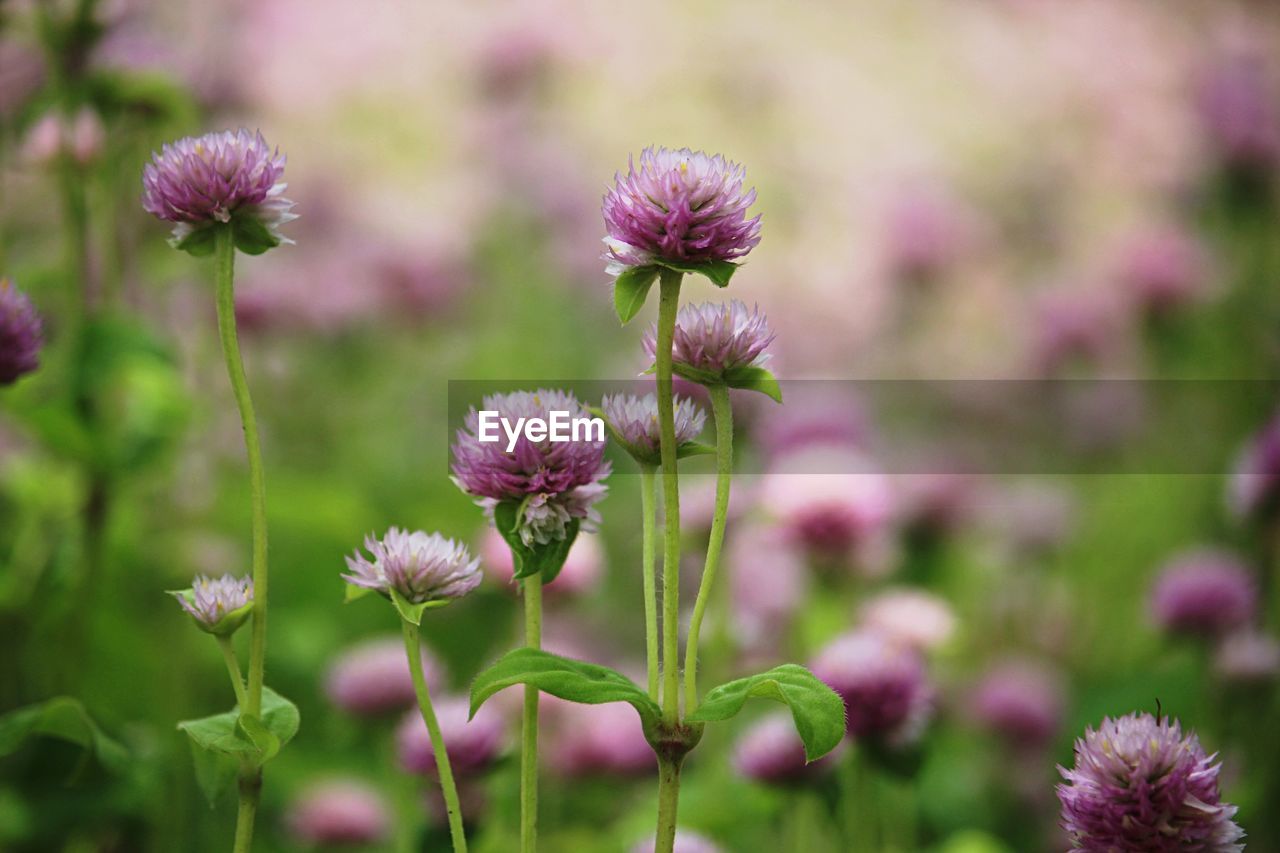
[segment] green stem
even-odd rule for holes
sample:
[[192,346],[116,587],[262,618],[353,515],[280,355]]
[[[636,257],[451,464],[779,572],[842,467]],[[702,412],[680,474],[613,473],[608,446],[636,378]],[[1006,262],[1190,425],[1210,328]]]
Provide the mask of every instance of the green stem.
[[245,710],[255,716],[259,715],[264,678],[268,602],[267,529],[264,477],[258,429],[239,347],[236,326],[234,298],[234,242],[230,226],[216,226],[216,299],[219,333],[229,378],[242,421],[249,469],[252,503],[252,576],[254,587],[254,603],[246,705]]
[[733,420],[728,388],[722,385],[708,387],[716,432],[717,474],[714,513],[700,585],[696,599],[686,643],[685,672],[685,708],[690,711],[698,705],[697,668],[700,631],[719,567],[727,520],[733,458]]
[[246,694],[243,679],[236,654],[230,636],[216,636],[217,641],[224,658],[234,691],[238,707],[243,709],[246,704]]
[[673,400],[673,343],[682,273],[664,268],[661,272],[659,310],[655,364],[663,488],[664,534],[663,571],[663,653],[663,702],[664,722],[669,726],[678,726],[680,715],[679,686],[679,584],[680,528],[679,497]]
[[428,687],[422,670],[421,649],[418,626],[402,618],[403,634],[409,661],[411,674],[420,711],[429,734],[445,803],[454,853],[466,853],[467,847],[458,795],[444,739],[432,705]]
[[261,770],[246,769],[242,773],[239,783],[239,803],[233,853],[251,853],[255,819],[261,788]]
[[641,473],[642,524],[642,563],[646,624],[646,651],[649,695],[656,703],[659,699],[659,647],[656,590],[656,555],[655,550],[656,528],[656,481],[654,467],[642,464]]
[[[524,689],[524,703],[522,719],[521,782],[521,853],[532,853],[536,850],[538,795],[538,710],[539,692],[536,687],[527,684]],[[542,575],[538,573],[524,578],[523,587],[525,610],[525,630],[527,647],[538,650],[541,646],[542,594]]]
[[659,757],[658,823],[655,844],[655,853],[673,853],[677,828],[681,762]]

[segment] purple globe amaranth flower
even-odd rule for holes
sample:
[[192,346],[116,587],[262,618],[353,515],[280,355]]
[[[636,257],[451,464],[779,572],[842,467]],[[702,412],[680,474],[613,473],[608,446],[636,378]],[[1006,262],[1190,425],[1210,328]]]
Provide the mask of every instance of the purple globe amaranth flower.
[[[485,705],[478,709],[474,717],[469,719],[469,704],[466,698],[449,696],[435,700],[434,707],[451,768],[457,776],[475,775],[489,768],[505,748],[505,721],[498,709]],[[407,712],[397,731],[398,754],[403,768],[414,773],[437,775],[434,751],[427,728],[417,709]]]
[[1090,728],[1075,744],[1075,767],[1058,769],[1066,782],[1056,788],[1062,807],[1062,822],[1074,849],[1090,851],[1128,851],[1230,853],[1244,850],[1242,829],[1232,820],[1237,808],[1221,803],[1218,780],[1220,765],[1204,751],[1193,732],[1184,736],[1178,721],[1134,713],[1117,719],[1106,718],[1096,731]]
[[[732,369],[752,366],[762,366],[770,359],[765,350],[774,339],[765,316],[756,308],[749,309],[741,300],[732,300],[728,303],[687,304],[678,311],[673,340],[673,360],[675,364],[719,377]],[[649,358],[657,358],[657,330],[654,324],[643,336],[643,346]]]
[[933,692],[928,682],[923,661],[914,650],[871,631],[855,631],[839,637],[818,653],[811,668],[815,675],[843,698],[846,708],[846,728],[852,736],[898,746],[913,742],[921,732],[932,710]]
[[303,791],[286,810],[285,824],[294,841],[307,845],[370,845],[385,841],[392,827],[392,817],[381,795],[372,787],[356,780],[334,780],[315,785]]
[[1230,512],[1239,520],[1269,520],[1280,506],[1280,416],[1275,416],[1255,435],[1250,439],[1240,454],[1228,482],[1227,501]]
[[1207,249],[1193,233],[1186,229],[1170,225],[1156,225],[1130,235],[1119,248],[1114,262],[1116,279],[1125,289],[1131,302],[1149,319],[1160,319],[1192,304],[1203,297],[1209,283],[1210,261]]
[[253,583],[250,577],[239,578],[227,574],[217,578],[200,575],[195,578],[190,589],[171,592],[181,606],[195,621],[202,630],[220,636],[227,636],[233,633],[250,617],[253,606]]
[[[343,651],[330,666],[325,682],[325,692],[334,705],[351,714],[363,717],[379,716],[413,707],[417,699],[403,639],[398,634],[362,642]],[[433,655],[423,646],[422,661],[425,680],[431,689],[437,689],[443,682],[443,668]]]
[[446,603],[467,594],[478,586],[482,578],[478,559],[472,559],[466,546],[436,533],[408,532],[393,526],[381,540],[368,535],[363,544],[372,559],[364,557],[358,550],[345,560],[350,573],[342,576],[349,584],[376,591],[389,597],[393,589],[410,604]]
[[38,368],[40,351],[43,345],[43,330],[42,323],[29,298],[6,278],[0,278],[0,386],[8,385]]
[[260,134],[242,130],[216,132],[197,137],[188,137],[165,145],[144,168],[142,205],[146,211],[163,220],[175,223],[170,243],[181,248],[194,233],[212,225],[229,223],[235,218],[258,223],[266,230],[267,242],[256,246],[242,241],[237,233],[237,245],[244,251],[256,254],[282,242],[290,242],[278,232],[280,226],[296,218],[292,212],[293,202],[281,195],[288,185],[282,181],[286,157],[270,147]]
[[548,715],[553,722],[547,760],[559,774],[571,778],[606,775],[619,776],[641,776],[656,770],[656,758],[634,711],[624,703],[610,703],[598,705],[584,705],[556,700]]
[[[605,442],[603,434],[596,436],[590,428],[575,435],[572,427],[566,429],[570,441],[553,441],[550,428],[543,439],[533,440],[521,425],[537,419],[550,426],[554,417],[566,416],[571,420],[590,415],[570,392],[540,389],[536,391],[485,396],[480,410],[471,409],[452,446],[454,482],[465,492],[477,498],[491,518],[500,502],[517,502],[520,506],[517,528],[522,541],[530,547],[564,539],[572,521],[578,521],[584,531],[592,529],[598,517],[593,505],[603,498],[608,488],[601,482],[612,468],[604,458]],[[493,412],[519,433],[511,440],[495,419],[486,431],[480,414]]]
[[1200,549],[1177,556],[1162,570],[1153,587],[1151,595],[1151,610],[1158,625],[1172,633],[1212,637],[1221,636],[1245,625],[1253,618],[1257,603],[1257,587],[1252,572],[1234,555],[1220,550]]
[[[609,424],[630,454],[640,462],[653,465],[660,462],[660,430],[656,397],[652,393],[642,396],[617,394],[604,396],[600,406]],[[706,413],[689,398],[675,398],[674,407],[675,433],[677,447],[693,440],[704,430]]]
[[1233,684],[1258,684],[1268,682],[1280,675],[1280,643],[1273,637],[1256,629],[1244,629],[1227,637],[1220,642],[1213,661],[1214,673],[1223,681]]
[[843,751],[844,741],[832,752],[815,762],[807,763],[803,744],[790,715],[784,712],[765,717],[753,724],[734,744],[732,763],[739,774],[750,779],[769,784],[792,784],[816,777],[838,760],[837,756]]
[[748,218],[747,211],[757,197],[754,189],[743,191],[744,168],[719,156],[683,149],[649,148],[641,153],[638,164],[632,158],[627,175],[615,174],[615,186],[604,195],[602,210],[607,232],[605,258],[609,274],[616,276],[628,268],[664,262],[691,264],[735,260],[745,255],[760,242],[760,217]]
[[1011,660],[996,665],[983,675],[976,686],[971,701],[973,717],[978,723],[1005,738],[1014,746],[1022,748],[1040,748],[1050,743],[1058,732],[1064,712],[1064,696],[1061,682],[1057,674],[1045,666],[1031,661]]
[[863,626],[891,640],[923,652],[937,648],[947,643],[955,632],[957,619],[954,612],[945,600],[922,589],[905,587],[883,591],[867,600],[860,609],[860,619]]

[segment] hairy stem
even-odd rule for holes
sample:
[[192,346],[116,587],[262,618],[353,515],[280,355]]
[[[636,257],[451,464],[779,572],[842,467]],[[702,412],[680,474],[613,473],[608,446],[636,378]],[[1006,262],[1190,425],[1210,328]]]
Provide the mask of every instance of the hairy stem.
[[662,653],[664,722],[670,726],[678,725],[680,714],[679,685],[679,584],[680,528],[679,497],[672,382],[673,342],[682,274],[665,268],[661,271],[656,353],[655,359],[658,415],[660,428],[660,456],[662,468],[664,519]]
[[656,480],[654,467],[644,464],[641,470],[642,527],[642,564],[646,627],[646,652],[649,695],[656,703],[659,699],[659,646],[656,589],[656,555],[655,551],[656,527]]
[[722,385],[708,387],[716,432],[717,478],[713,520],[707,548],[704,567],[686,641],[685,674],[685,708],[691,712],[698,705],[697,668],[700,631],[719,567],[727,520],[733,458],[733,420],[728,388]]
[[673,853],[677,828],[681,761],[659,756],[659,768],[658,821],[654,853]]
[[258,430],[237,337],[234,300],[234,242],[230,227],[220,226],[216,238],[216,298],[219,334],[227,370],[242,422],[248,461],[252,504],[252,576],[254,588],[254,599],[246,710],[255,716],[260,713],[264,675],[268,602],[267,531],[265,500],[265,483]]
[[422,669],[421,648],[418,626],[402,618],[403,634],[409,661],[410,670],[420,711],[431,740],[437,771],[445,803],[454,853],[466,853],[467,847],[458,795],[443,736],[435,713]]
[[217,641],[224,658],[235,695],[238,707],[242,709],[246,706],[246,694],[243,679],[236,654],[230,636],[216,636]]
[[[524,689],[524,703],[522,719],[521,780],[521,853],[532,853],[536,850],[537,836],[538,782],[538,730],[539,692],[536,687],[527,684]],[[525,639],[528,648],[537,649],[541,647],[542,597],[542,577],[540,572],[523,579],[523,589],[525,609]]]
[[241,774],[239,782],[239,803],[233,853],[251,853],[255,819],[260,796],[262,776],[260,770],[246,768]]

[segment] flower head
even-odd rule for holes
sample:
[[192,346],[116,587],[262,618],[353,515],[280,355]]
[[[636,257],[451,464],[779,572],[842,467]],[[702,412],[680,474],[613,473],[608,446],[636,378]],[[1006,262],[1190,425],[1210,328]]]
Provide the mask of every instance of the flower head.
[[195,621],[202,630],[221,636],[229,635],[241,626],[251,613],[253,604],[253,583],[250,577],[237,578],[228,574],[216,579],[201,575],[195,578],[190,589],[170,593],[175,597],[180,605]]
[[318,784],[305,790],[287,809],[285,821],[290,833],[297,842],[308,845],[353,845],[376,844],[385,840],[392,826],[392,818],[380,794],[370,786],[354,780],[335,780]]
[[866,601],[861,610],[862,625],[904,645],[923,651],[936,648],[946,643],[955,632],[956,616],[945,600],[921,589],[904,587],[885,591]]
[[22,376],[35,370],[39,365],[39,354],[43,344],[43,330],[41,321],[28,297],[11,284],[10,280],[0,277],[0,386],[11,384]]
[[[625,444],[627,451],[641,461],[653,464],[658,463],[660,450],[660,431],[656,398],[652,393],[642,397],[617,394],[603,397],[601,407],[609,424]],[[706,418],[705,412],[688,398],[676,398],[674,406],[675,432],[677,446],[693,440],[703,431]]]
[[[412,707],[417,699],[404,643],[400,636],[393,635],[360,643],[343,651],[330,666],[325,683],[325,693],[336,706],[351,714],[364,717],[378,716]],[[432,689],[437,689],[443,681],[442,667],[424,646],[422,650],[422,660],[425,680]]]
[[765,717],[751,726],[736,742],[733,753],[733,765],[739,774],[752,780],[772,784],[794,783],[813,776],[830,765],[841,751],[840,747],[812,764],[807,762],[803,744],[788,713],[782,712]]
[[1207,251],[1195,235],[1187,230],[1172,226],[1155,226],[1131,235],[1120,247],[1115,261],[1117,278],[1135,305],[1144,315],[1153,319],[1162,317],[1188,305],[1202,297],[1208,284],[1210,263]]
[[[469,702],[463,697],[445,697],[435,701],[434,708],[440,727],[451,769],[459,776],[474,775],[488,768],[501,753],[505,745],[505,721],[497,708],[486,705],[478,709],[474,717],[469,718]],[[398,752],[402,766],[410,772],[435,775],[437,771],[434,751],[426,725],[416,708],[406,713],[397,731]]]
[[1239,519],[1261,519],[1274,513],[1280,504],[1280,416],[1272,418],[1258,433],[1251,438],[1241,453],[1229,480],[1227,498],[1229,511]]
[[189,137],[164,145],[144,169],[142,203],[146,211],[163,220],[175,223],[172,241],[176,246],[197,231],[209,225],[232,222],[233,217],[255,221],[265,228],[274,243],[289,242],[277,231],[280,226],[296,218],[292,211],[293,203],[281,195],[288,185],[282,181],[286,157],[270,147],[260,134],[242,130],[215,132],[194,138]]
[[1062,721],[1064,700],[1061,683],[1056,674],[1045,666],[1028,661],[1014,660],[999,664],[988,671],[979,681],[972,698],[972,713],[978,723],[1008,739],[1013,745],[1028,748],[1045,746],[1054,738]]
[[1220,636],[1244,625],[1252,619],[1257,603],[1256,583],[1249,569],[1229,553],[1207,549],[1189,552],[1174,559],[1159,575],[1151,593],[1151,608],[1157,623],[1169,632],[1213,637]]
[[1220,767],[1213,756],[1206,755],[1194,733],[1184,736],[1178,721],[1134,713],[1117,719],[1106,718],[1096,731],[1090,728],[1075,744],[1075,767],[1058,769],[1066,782],[1056,789],[1062,805],[1062,823],[1075,849],[1088,851],[1123,850],[1166,852],[1197,850],[1206,853],[1233,853],[1245,849],[1239,841],[1245,833],[1231,820],[1237,809],[1220,801],[1218,776]]
[[[725,304],[717,303],[687,304],[678,311],[673,342],[673,363],[718,376],[735,368],[764,365],[770,357],[764,352],[774,338],[765,316],[756,308],[750,309],[738,299]],[[650,358],[655,358],[657,350],[657,325],[648,330],[643,339],[644,349]]]
[[[589,429],[575,440],[552,441],[549,433],[543,440],[533,440],[523,428],[512,444],[504,437],[497,441],[481,441],[480,413],[472,408],[452,447],[454,481],[463,491],[480,499],[479,503],[491,514],[500,502],[515,501],[522,505],[518,528],[522,541],[528,546],[562,540],[575,519],[588,531],[598,518],[593,505],[604,497],[607,488],[601,481],[610,473],[610,464],[604,460],[605,440],[596,440]],[[494,412],[511,424],[536,418],[550,424],[553,413],[568,412],[571,419],[588,415],[580,402],[569,392],[542,390],[485,396],[481,410]]]
[[[722,848],[710,839],[696,832],[685,829],[677,829],[674,842],[673,853],[722,853]],[[647,853],[655,849],[656,838],[638,843],[632,847],[630,853]]]
[[813,673],[841,696],[845,703],[847,731],[855,737],[881,740],[894,746],[915,740],[931,713],[932,691],[928,683],[923,662],[917,653],[874,632],[858,631],[840,636],[820,652],[812,664]]
[[363,544],[370,556],[365,558],[358,550],[345,560],[350,572],[342,577],[352,585],[376,591],[387,596],[394,590],[411,604],[446,602],[462,597],[478,586],[482,578],[478,560],[472,559],[466,546],[436,533],[428,534],[421,531],[407,532],[393,526],[381,541],[367,536]]
[[748,218],[747,211],[757,197],[754,189],[743,191],[744,168],[719,156],[683,149],[650,148],[644,149],[637,164],[633,158],[627,175],[615,174],[615,185],[607,192],[601,205],[607,233],[605,240],[609,274],[616,276],[627,268],[665,261],[692,264],[716,261],[733,261],[745,255],[760,242],[760,217]]
[[1215,654],[1213,664],[1216,675],[1224,681],[1237,684],[1251,684],[1268,682],[1280,675],[1280,642],[1270,635],[1255,629],[1245,629],[1223,639]]

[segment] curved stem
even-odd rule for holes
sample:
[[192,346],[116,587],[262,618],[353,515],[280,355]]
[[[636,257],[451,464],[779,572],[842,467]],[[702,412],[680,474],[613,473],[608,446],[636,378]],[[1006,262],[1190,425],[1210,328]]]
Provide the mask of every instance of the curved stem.
[[656,527],[656,481],[654,467],[642,464],[641,472],[642,528],[642,563],[646,629],[646,652],[649,696],[657,703],[659,697],[659,647],[656,590],[656,555],[655,551]]
[[698,705],[697,665],[700,631],[719,567],[727,520],[733,458],[733,420],[728,388],[722,384],[708,387],[716,431],[717,473],[714,513],[703,571],[686,642],[685,673],[685,708],[691,712]]
[[679,583],[680,527],[679,497],[672,382],[673,342],[682,274],[665,268],[661,271],[659,310],[655,364],[658,414],[660,427],[660,457],[662,466],[664,519],[662,652],[663,674],[663,702],[664,722],[672,727],[678,724],[680,713],[679,688]]
[[673,761],[664,757],[659,757],[659,787],[658,822],[655,843],[655,853],[673,853],[677,828],[680,778],[680,760]]
[[219,334],[229,378],[242,421],[249,469],[252,506],[252,537],[253,543],[252,576],[254,587],[254,601],[246,710],[255,716],[260,713],[264,675],[268,600],[267,533],[265,502],[265,483],[257,425],[238,342],[234,301],[234,243],[230,226],[218,226],[215,254],[216,266],[216,298]]
[[411,675],[419,707],[431,741],[438,775],[445,803],[454,853],[466,853],[467,847],[458,795],[444,739],[432,705],[428,687],[422,670],[421,649],[418,626],[402,618],[403,634],[409,661]]
[[243,709],[246,704],[246,694],[243,679],[236,654],[229,636],[217,636],[216,639],[222,652],[233,687],[238,707]]
[[[521,780],[521,853],[532,853],[536,850],[538,793],[538,708],[539,690],[527,684],[524,689],[524,703],[522,719]],[[542,577],[540,572],[523,579],[523,589],[525,608],[525,631],[527,648],[539,649],[541,645],[542,591]]]

